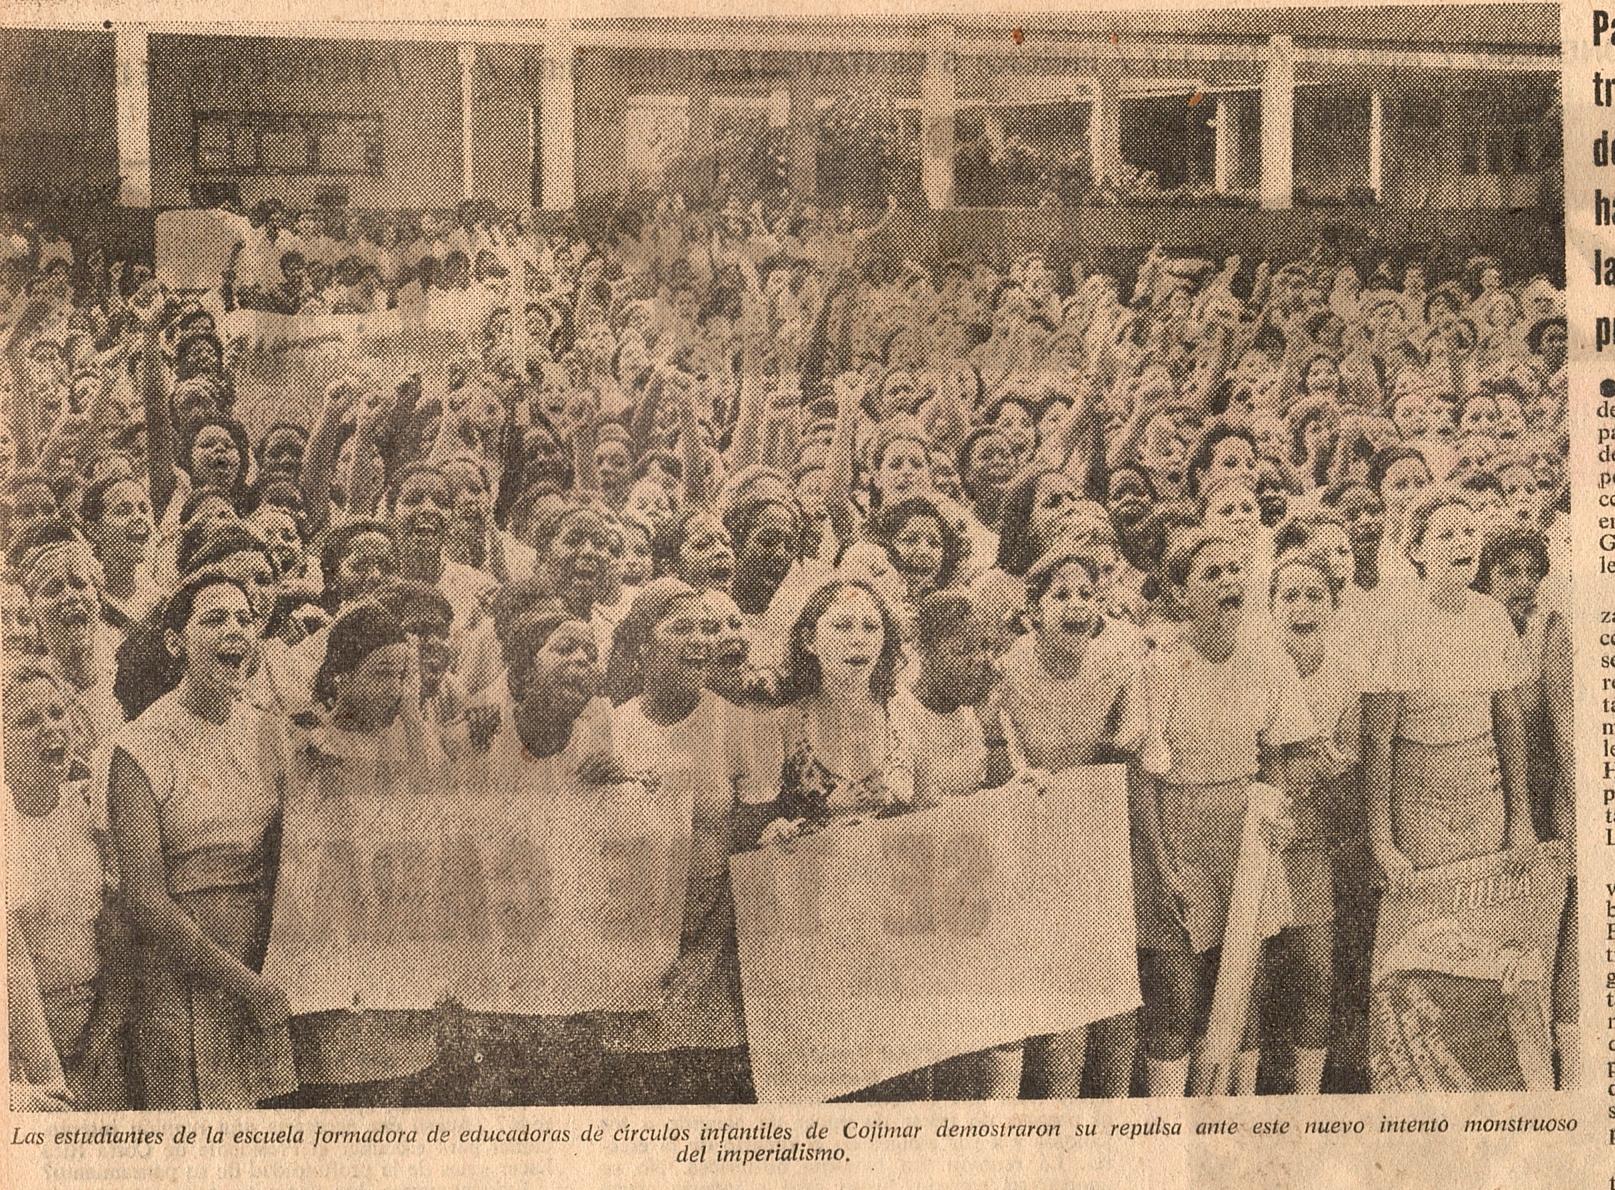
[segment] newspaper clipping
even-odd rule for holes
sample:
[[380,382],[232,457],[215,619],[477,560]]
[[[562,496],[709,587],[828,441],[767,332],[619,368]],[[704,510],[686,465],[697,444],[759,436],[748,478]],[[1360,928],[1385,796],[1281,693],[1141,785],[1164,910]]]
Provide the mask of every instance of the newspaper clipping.
[[1615,298],[1615,5],[1524,3],[934,7],[791,3],[415,10],[294,0],[278,7],[21,4],[0,15],[0,688],[9,1100],[0,1170],[5,1185],[502,1185],[1615,1186]]

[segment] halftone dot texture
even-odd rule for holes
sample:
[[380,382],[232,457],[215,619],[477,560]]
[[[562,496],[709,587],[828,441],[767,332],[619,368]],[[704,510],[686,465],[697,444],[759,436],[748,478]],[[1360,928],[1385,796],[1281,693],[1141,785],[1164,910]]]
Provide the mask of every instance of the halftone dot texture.
[[[1323,231],[1416,257],[1431,244],[1499,257],[1510,277],[1563,273],[1557,7],[1488,5],[1460,8],[1046,16],[994,25],[977,13],[893,21],[537,21],[383,41],[152,33],[149,46],[153,205],[184,208],[213,186],[236,191],[243,209],[272,198],[294,209],[540,211],[534,222],[595,237],[617,209],[676,194],[697,208],[790,191],[845,215],[849,228],[880,224],[859,258],[930,265],[960,255],[1004,269],[1026,251],[1125,276],[1156,241],[1176,254],[1292,261]],[[339,1031],[355,1068],[435,1035],[436,1062],[353,1087],[307,1086],[289,1101],[304,1105],[736,1102],[754,1096],[751,1057],[720,1030],[683,1029],[678,1048],[657,1048],[643,1014],[520,1015],[422,1003],[432,1020],[373,1018]],[[235,1107],[287,1087],[288,1034],[258,1029],[241,1002],[155,965],[141,977],[133,1047],[147,1107]],[[1371,879],[1357,854],[1294,864],[1311,926],[1335,918],[1342,986],[1331,1028],[1342,1056],[1331,1089],[1361,1089],[1372,924]],[[1498,800],[1497,759],[1482,751],[1459,759],[1407,749],[1398,772],[1409,848],[1424,839],[1441,859],[1498,847],[1500,823],[1473,808]],[[1174,829],[1199,848],[1191,894],[1220,931],[1244,812],[1241,790],[1189,783],[1170,797]],[[733,904],[725,891],[684,932],[707,948],[667,998],[740,996]],[[269,907],[243,890],[198,889],[181,899],[219,944],[250,965],[263,959]],[[1118,1075],[1072,1037],[1031,1044],[1023,1088],[1031,1096],[1115,1087]],[[1185,1033],[1210,995],[1203,952],[1144,961],[1171,992],[1152,999],[1144,1028]],[[82,159],[58,151],[48,119],[13,139],[6,182],[41,145],[61,158],[61,190],[101,187],[117,141],[91,128]],[[1113,904],[1099,914],[1154,940],[1182,928],[1151,865],[1119,849],[1107,859],[1152,905]],[[951,851],[916,872],[893,862],[890,881],[924,881],[934,921],[969,918],[971,866]],[[990,1055],[969,1071],[933,1066],[852,1094],[865,1100],[942,1097],[1009,1064]],[[423,894],[371,869],[361,914],[406,915]],[[110,35],[55,48],[85,76],[115,87]],[[318,391],[286,380],[270,401],[242,394],[255,432],[288,408],[311,409]],[[823,971],[826,987],[858,984],[872,1003],[910,994],[898,971]],[[1073,735],[1097,740],[1119,712],[1110,698],[1050,714]],[[484,857],[474,879],[493,891],[540,880],[530,865]],[[457,893],[468,920],[497,912],[469,875]],[[1097,1024],[1114,1052],[1132,1052],[1132,1017]],[[1376,992],[1374,1013],[1395,1015],[1407,988]],[[830,885],[798,898],[832,904],[849,886]],[[21,51],[6,50],[7,80],[23,78]],[[101,110],[107,97],[89,88],[84,110]],[[1450,1012],[1467,997],[1429,993]],[[1248,689],[1209,692],[1233,705]],[[66,99],[55,123],[72,127]]]

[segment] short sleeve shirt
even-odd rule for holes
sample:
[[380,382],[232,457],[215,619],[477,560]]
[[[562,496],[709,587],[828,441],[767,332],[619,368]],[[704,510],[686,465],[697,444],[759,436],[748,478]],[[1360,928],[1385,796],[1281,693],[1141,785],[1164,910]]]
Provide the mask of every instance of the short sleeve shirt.
[[144,772],[155,794],[170,891],[177,894],[215,887],[239,887],[260,883],[265,875],[267,835],[280,810],[285,767],[281,733],[268,712],[239,700],[224,725],[211,723],[182,707],[177,689],[162,697],[125,728],[116,742]]
[[1387,624],[1368,675],[1367,690],[1403,695],[1403,712],[1397,735],[1402,739],[1441,745],[1477,738],[1491,730],[1491,695],[1523,686],[1529,676],[1520,639],[1503,605],[1489,596],[1467,591],[1462,609],[1456,614],[1447,613],[1416,591],[1399,603],[1397,621]]
[[1146,731],[1141,757],[1142,770],[1171,785],[1226,783],[1252,779],[1260,770],[1262,753],[1319,736],[1294,663],[1270,638],[1241,635],[1231,655],[1222,662],[1211,662],[1186,640],[1180,640],[1152,655],[1145,664],[1143,688]]

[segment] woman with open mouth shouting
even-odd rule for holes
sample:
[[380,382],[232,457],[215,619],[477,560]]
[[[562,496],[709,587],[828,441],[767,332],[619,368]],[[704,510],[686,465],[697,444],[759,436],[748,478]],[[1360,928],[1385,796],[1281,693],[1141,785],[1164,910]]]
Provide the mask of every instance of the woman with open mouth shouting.
[[[1346,1017],[1366,1021],[1373,901],[1363,896],[1368,888],[1359,759],[1362,691],[1368,666],[1358,638],[1343,634],[1337,626],[1343,586],[1349,586],[1350,552],[1340,525],[1321,520],[1312,524],[1314,549],[1284,550],[1275,566],[1268,594],[1278,639],[1297,666],[1308,705],[1321,732],[1322,767],[1310,788],[1297,791],[1294,810],[1295,834],[1283,854],[1293,905],[1292,923],[1271,942],[1257,996],[1275,1006],[1283,988],[1289,993],[1285,1024],[1294,1053],[1296,1094],[1318,1094],[1330,1051],[1333,1005],[1337,1001],[1360,1006]],[[1351,1078],[1364,1075],[1366,1031],[1343,1031],[1336,1065]],[[1336,954],[1344,981],[1335,988]],[[1337,934],[1336,919],[1344,915],[1343,930]]]
[[[1137,818],[1140,834],[1135,896],[1143,1005],[1141,1024],[1149,1094],[1176,1096],[1186,1091],[1192,1045],[1205,1029],[1252,781],[1263,780],[1281,787],[1305,788],[1314,766],[1308,744],[1319,735],[1307,706],[1294,662],[1267,636],[1242,628],[1249,587],[1243,548],[1226,533],[1201,528],[1181,530],[1170,544],[1162,569],[1164,584],[1188,616],[1181,635],[1146,658],[1141,687],[1145,729],[1140,751]],[[1235,1091],[1248,1094],[1255,1090],[1256,1050],[1249,1044],[1235,1071]],[[1269,833],[1283,834],[1284,824],[1270,820]]]
[[1410,505],[1404,517],[1404,556],[1419,578],[1418,587],[1400,602],[1370,669],[1364,705],[1363,762],[1373,856],[1389,880],[1401,881],[1417,870],[1535,842],[1526,765],[1526,727],[1519,689],[1529,678],[1518,635],[1502,603],[1470,589],[1478,569],[1480,545],[1476,514],[1460,491],[1439,489]]
[[622,1079],[626,1086],[654,1082],[668,1102],[747,1102],[752,1098],[741,1020],[738,949],[726,866],[737,836],[746,837],[740,791],[750,779],[747,742],[727,730],[729,705],[706,684],[721,627],[701,592],[675,577],[656,580],[640,592],[616,635],[607,674],[607,688],[616,706],[613,739],[627,776],[651,786],[687,787],[692,800],[693,834],[679,958],[664,978],[661,1002],[607,1042],[624,1053]]
[[[129,994],[127,975],[131,941],[111,898],[115,869],[108,844],[91,803],[89,772],[71,749],[73,697],[57,675],[37,663],[25,661],[10,668],[5,680],[4,759],[11,804],[9,906],[8,955],[15,960],[16,941],[22,941],[34,973],[48,1035],[35,1053],[19,1052],[25,1066],[49,1068],[58,1062],[66,1083],[58,1087],[76,1107],[109,1110],[128,1106],[124,1032]],[[37,1077],[26,1080],[37,1085],[54,1081]],[[7,981],[15,983],[21,974],[14,970]]]
[[891,707],[900,655],[900,640],[890,612],[873,588],[858,581],[834,580],[823,584],[808,598],[792,629],[780,689],[780,701],[791,704],[785,717],[786,751],[776,818],[764,832],[764,841],[777,842],[837,820],[849,820],[911,806],[914,798],[912,742]]
[[[832,827],[845,828],[871,817],[883,817],[915,807],[915,749],[910,720],[893,704],[901,649],[896,623],[876,592],[864,582],[832,579],[810,594],[790,633],[780,693],[783,702],[784,758],[778,799],[759,838],[762,846],[784,846],[802,834]],[[902,1075],[852,1096],[880,1100],[914,1095],[912,1076]]]
[[147,557],[154,533],[151,507],[144,484],[135,479],[113,474],[97,480],[86,489],[80,501],[80,518],[104,574],[104,615],[125,625],[138,619],[153,608],[162,594],[151,578]]
[[[1138,695],[1139,670],[1145,651],[1142,635],[1135,627],[1105,615],[1103,578],[1098,562],[1080,546],[1060,542],[1026,572],[1024,614],[1030,632],[1018,637],[1001,659],[1001,704],[1029,765],[1048,773],[1119,760],[1136,749],[1142,729]],[[1095,1090],[1100,1097],[1124,1097],[1128,1094],[1137,1046],[1136,1013],[1127,1012],[1063,1033],[1028,1038],[1024,1047],[1026,1074],[1036,1098],[1075,1098],[1081,1096],[1085,1065],[1093,1065]],[[1082,862],[1098,867],[1130,863],[1130,856],[1088,854]]]
[[[1273,533],[1262,524],[1259,501],[1249,477],[1241,473],[1224,473],[1207,477],[1200,496],[1201,522],[1204,527],[1227,537],[1236,543],[1247,584],[1247,603],[1258,608],[1266,595],[1273,562]],[[1256,625],[1259,619],[1253,617],[1249,624]]]
[[75,730],[73,744],[76,757],[88,763],[103,750],[124,721],[124,711],[114,693],[117,671],[117,653],[124,635],[104,621],[100,589],[101,573],[90,545],[78,537],[64,520],[48,520],[28,527],[13,544],[11,556],[40,644],[73,691]]
[[[306,836],[287,832],[287,868],[314,862],[297,851],[312,844],[327,855],[359,853],[357,841],[369,832],[397,838],[404,823],[429,832],[436,800],[445,796],[441,768],[432,766],[417,698],[420,685],[416,645],[391,611],[366,602],[338,618],[327,633],[325,655],[314,682],[312,709],[298,717],[290,775],[292,806],[305,798],[315,823]],[[297,1014],[288,1022],[300,1090],[276,1102],[276,1107],[370,1107],[411,1105],[423,1102],[437,1056],[437,1024],[431,1003],[386,1010],[359,1007]],[[410,911],[409,893],[389,886],[392,896],[369,883],[337,882],[316,905],[304,903],[282,882],[275,923],[276,934],[349,929],[367,913],[390,914]]]
[[239,580],[206,572],[187,578],[165,604],[162,616],[165,644],[179,671],[178,681],[124,729],[113,749],[108,788],[110,819],[128,908],[147,943],[142,947],[133,1033],[135,1077],[143,1107],[155,1109],[245,1108],[294,1089],[285,992],[260,974],[268,933],[274,872],[271,840],[278,823],[286,780],[278,718],[244,698],[260,625],[251,598]]
[[608,569],[612,564],[612,550],[618,539],[604,507],[591,501],[565,502],[534,530],[539,556],[537,575],[575,618],[590,625],[595,634],[598,656],[603,659],[609,653],[615,625],[602,611],[601,602],[609,582]]
[[[614,755],[611,704],[600,695],[601,676],[594,629],[536,581],[508,591],[493,614],[505,670],[494,690],[498,727],[485,751],[467,777],[485,788],[492,812],[514,817],[549,814],[557,804],[583,803],[623,781],[622,767]],[[463,1014],[452,1029],[448,1055],[456,1102],[472,1105],[600,1102],[612,1089],[601,1077],[604,1023],[595,1012],[562,1016],[480,1012]]]
[[[495,580],[486,573],[448,557],[449,522],[456,505],[450,480],[441,468],[431,463],[408,464],[396,474],[388,490],[386,504],[394,546],[397,551],[400,576],[437,585],[455,608],[468,609],[478,607],[495,586]],[[468,625],[456,625],[462,630]]]
[[736,568],[734,545],[729,530],[715,512],[703,509],[688,509],[674,517],[653,543],[653,554],[659,574],[674,576],[700,591],[732,592]]
[[1019,631],[1018,619],[1026,605],[1025,574],[1060,541],[1091,536],[1100,529],[1110,530],[1109,519],[1103,507],[1086,499],[1076,481],[1061,468],[1045,467],[1024,473],[1008,491],[1003,502],[1000,535],[995,565],[975,576],[969,588],[974,601],[998,627],[1000,652]]
[[240,424],[228,418],[210,417],[192,427],[187,441],[182,444],[181,467],[190,478],[192,490],[209,487],[229,494],[238,509],[242,507],[246,493],[246,473],[249,454],[247,431]]

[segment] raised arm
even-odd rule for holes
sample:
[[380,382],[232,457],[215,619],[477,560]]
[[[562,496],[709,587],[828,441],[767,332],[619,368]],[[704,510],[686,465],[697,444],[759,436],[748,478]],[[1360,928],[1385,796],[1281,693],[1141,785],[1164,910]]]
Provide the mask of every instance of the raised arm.
[[36,298],[27,302],[14,323],[5,345],[5,355],[13,377],[11,419],[18,466],[32,467],[38,461],[38,410],[37,393],[28,373],[26,355],[30,343],[37,334],[50,307],[49,300]]
[[1105,444],[1110,471],[1122,466],[1136,464],[1146,426],[1154,416],[1168,407],[1175,398],[1175,390],[1166,382],[1151,386],[1138,384],[1138,378],[1120,377],[1114,383],[1132,388],[1133,412],[1128,422],[1114,442]]
[[790,473],[801,459],[800,447],[803,413],[801,394],[792,381],[791,386],[779,388],[769,396],[761,463]]
[[676,409],[679,419],[679,440],[685,492],[685,506],[690,507],[700,502],[705,494],[706,457],[697,410],[699,380],[691,379],[678,386],[675,391]]
[[767,416],[767,399],[764,380],[758,367],[757,348],[753,334],[743,336],[736,419],[730,449],[730,465],[735,471],[757,462],[761,455],[764,423]]
[[160,522],[178,487],[178,434],[174,424],[167,382],[167,368],[160,338],[164,302],[154,283],[148,283],[132,304],[141,341],[138,371],[145,417],[151,504],[154,518]]
[[600,429],[601,405],[599,394],[592,388],[585,388],[573,393],[568,410],[568,419],[571,424],[571,445],[573,457],[574,485],[579,493],[588,496],[597,496],[601,493],[597,456]]
[[361,397],[357,404],[354,438],[353,471],[345,486],[348,495],[348,507],[355,516],[371,516],[379,503],[387,481],[387,470],[382,456],[384,428],[389,424],[392,404],[397,400],[397,390],[372,389]]
[[856,537],[857,513],[853,493],[857,433],[866,386],[861,373],[849,371],[837,377],[834,387],[837,402],[836,415],[826,466],[826,507],[832,527],[844,547]]
[[1086,491],[1090,487],[1094,463],[1100,447],[1099,403],[1100,389],[1095,379],[1085,374],[1079,380],[1072,407],[1059,433],[1040,445],[1039,456],[1042,461],[1081,481]]
[[338,460],[344,432],[344,420],[357,395],[354,382],[345,376],[327,387],[312,428],[301,471],[301,480],[310,533],[321,533],[329,524],[332,512],[332,491],[336,480]]

